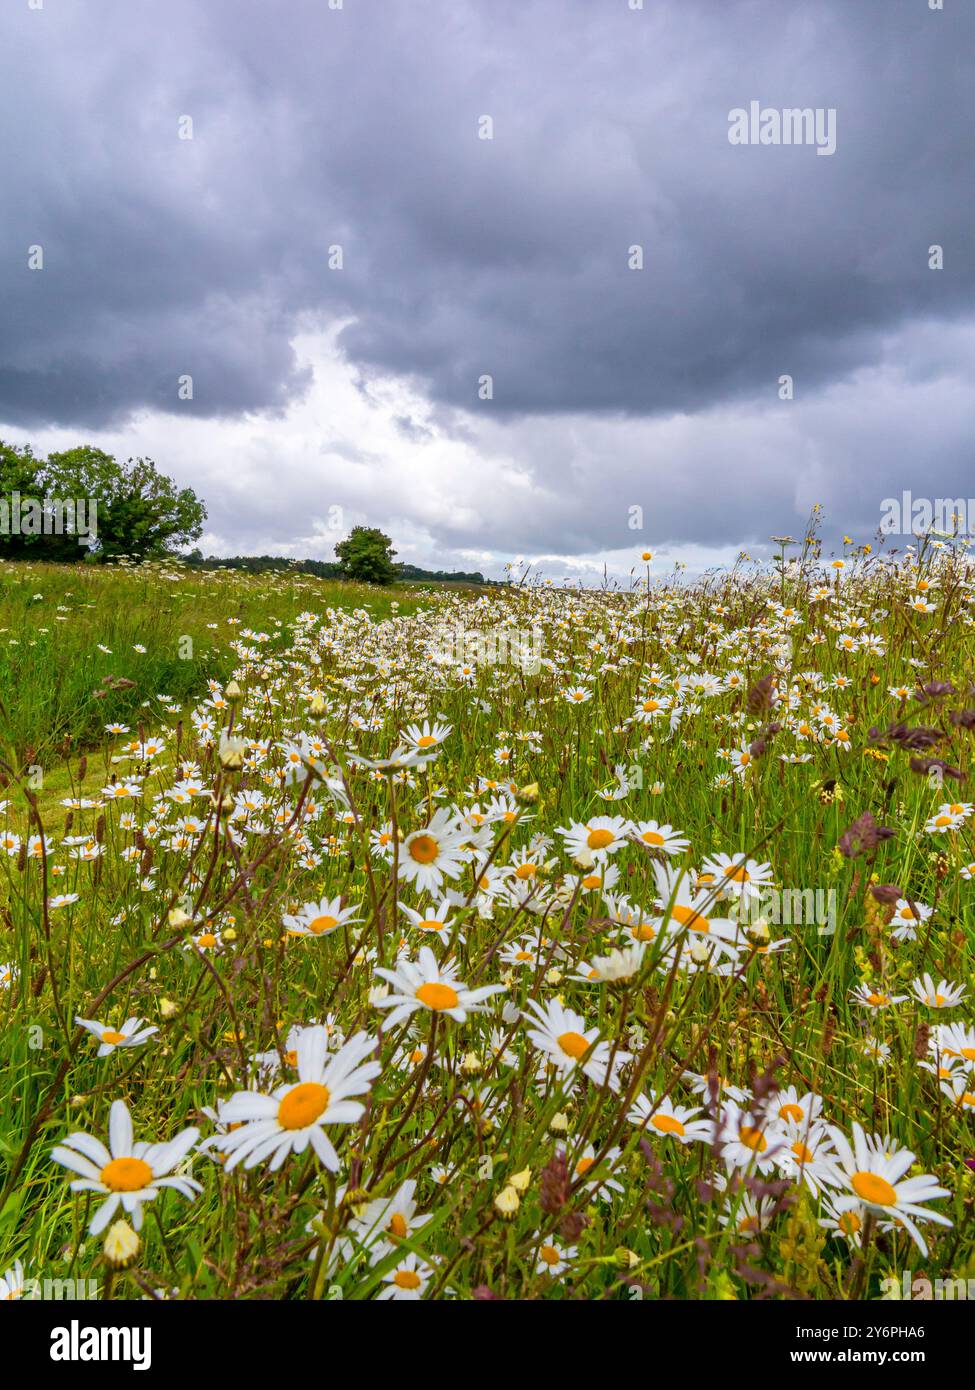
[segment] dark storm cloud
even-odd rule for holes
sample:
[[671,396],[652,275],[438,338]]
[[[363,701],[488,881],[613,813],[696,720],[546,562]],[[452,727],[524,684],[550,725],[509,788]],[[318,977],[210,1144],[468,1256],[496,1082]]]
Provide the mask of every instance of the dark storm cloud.
[[[85,1],[33,11],[11,0],[0,19],[4,56],[0,351],[0,418],[18,424],[99,424],[143,406],[215,414],[278,406],[303,386],[288,343],[302,312],[355,315],[341,341],[353,360],[372,368],[416,375],[442,403],[502,412],[690,412],[734,396],[771,393],[784,372],[805,392],[877,359],[882,333],[917,316],[958,315],[972,305],[970,137],[975,98],[971,75],[975,6],[954,4],[935,14],[920,0],[822,0],[814,7],[753,1],[687,4],[649,0],[641,13],[620,0],[485,3],[348,0],[336,11],[323,0]],[[811,149],[730,146],[727,112],[755,98],[767,106],[836,107],[838,150],[829,158]],[[930,243],[946,245],[946,271],[927,269]],[[492,374],[495,401],[478,406],[477,379]],[[28,245],[44,245],[44,272],[26,269]],[[177,402],[177,379],[193,374],[194,401]],[[646,269],[627,269],[627,248],[642,243]],[[341,244],[346,268],[328,270],[327,247]],[[178,118],[193,117],[194,140],[177,139]],[[481,115],[493,117],[494,140],[476,138]]]

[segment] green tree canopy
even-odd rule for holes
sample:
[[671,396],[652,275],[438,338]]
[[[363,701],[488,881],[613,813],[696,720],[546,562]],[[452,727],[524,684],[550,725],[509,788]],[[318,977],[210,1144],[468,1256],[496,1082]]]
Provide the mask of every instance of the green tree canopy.
[[380,585],[390,585],[396,578],[397,568],[392,558],[395,553],[390,538],[376,528],[355,526],[346,539],[336,544],[335,555],[344,577],[355,580]]
[[[159,472],[153,460],[140,457],[121,463],[111,455],[89,445],[51,454],[45,461],[35,458],[29,447],[17,448],[0,443],[0,495],[8,500],[14,492],[37,498],[82,501],[97,508],[97,535],[91,548],[98,558],[111,559],[125,554],[139,560],[176,550],[201,536],[206,507],[191,488],[179,488],[172,479]],[[75,534],[9,535],[0,535],[3,551],[11,557],[22,556],[40,559],[76,560],[88,553]]]

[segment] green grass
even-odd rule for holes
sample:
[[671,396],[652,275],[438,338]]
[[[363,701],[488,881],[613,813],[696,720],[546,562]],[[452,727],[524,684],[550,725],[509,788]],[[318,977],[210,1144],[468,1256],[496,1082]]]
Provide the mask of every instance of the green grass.
[[[118,1298],[166,1287],[185,1297],[373,1297],[405,1251],[394,1243],[377,1265],[350,1241],[359,1205],[415,1181],[418,1211],[432,1216],[404,1244],[435,1265],[424,1296],[468,1298],[481,1285],[507,1298],[877,1297],[905,1268],[943,1277],[975,1277],[973,1098],[950,1099],[922,1062],[937,1023],[972,1024],[974,887],[959,871],[975,859],[971,816],[947,834],[925,833],[927,818],[970,786],[914,771],[904,742],[870,735],[897,722],[938,730],[936,752],[968,779],[973,734],[949,716],[972,707],[973,571],[962,558],[924,554],[913,570],[886,571],[850,554],[842,589],[817,568],[714,580],[709,586],[568,595],[544,589],[370,597],[377,622],[353,615],[359,596],[311,581],[133,574],[4,571],[3,623],[24,635],[42,604],[51,633],[7,705],[22,744],[54,749],[67,732],[73,747],[36,801],[49,843],[47,895],[78,893],[78,903],[45,912],[41,863],[16,852],[0,859],[0,960],[16,964],[20,978],[0,996],[0,1170],[7,1165],[7,1204],[0,1214],[0,1270],[20,1257],[38,1277],[106,1278],[99,1237],[84,1234],[98,1203],[72,1195],[50,1149],[73,1129],[104,1137],[112,1100],[128,1102],[138,1138],[167,1139],[189,1124],[214,1134],[203,1111],[256,1080],[247,1058],[279,1051],[282,1083],[298,1079],[285,1055],[289,1028],[326,1018],[347,1037],[363,1028],[376,1038],[381,1069],[360,1122],[327,1127],[342,1164],[334,1177],[308,1151],[280,1169],[225,1172],[218,1157],[195,1157],[196,1201],[169,1192],[148,1207],[139,1258],[112,1285]],[[682,1144],[626,1120],[630,1102],[644,1093],[699,1107],[683,1075],[711,1073],[758,1094],[774,1085],[821,1096],[826,1118],[848,1136],[854,1123],[916,1154],[911,1172],[933,1174],[950,1195],[929,1204],[954,1224],[922,1223],[930,1254],[864,1212],[863,1251],[820,1226],[821,1199],[778,1171],[742,1170],[743,1192],[728,1201],[714,1181],[726,1168],[707,1143]],[[672,824],[690,843],[674,867],[720,852],[767,861],[777,887],[835,894],[835,928],[769,923],[769,936],[739,935],[732,974],[672,969],[664,948],[677,930],[679,900],[655,904],[660,853],[628,842],[609,857],[620,877],[608,898],[584,884],[559,829],[605,815]],[[460,865],[450,948],[409,925],[397,902],[429,915],[443,893],[420,893],[371,847],[370,833],[423,831],[438,806],[461,807],[472,838],[492,796],[538,783],[485,831],[477,865]],[[505,986],[463,1024],[427,1010],[392,1028],[375,1004],[376,969],[427,944],[457,960],[460,981]],[[545,1074],[519,1010],[559,997],[610,1045],[631,1054],[615,1090],[578,1076],[572,1088]],[[156,663],[125,719],[165,738],[165,753],[144,766],[110,761],[126,741],[101,739],[102,715],[80,699],[102,676],[91,650],[100,641],[118,658],[140,640]],[[222,770],[211,744],[195,743],[191,709],[232,672],[245,694],[216,715],[266,753],[242,772]],[[544,660],[539,669],[430,660],[457,633],[538,632]],[[390,778],[353,765],[351,751],[381,758],[424,716],[453,725],[432,768]],[[185,808],[161,800],[187,758],[216,795],[263,791],[268,803],[229,837],[205,796]],[[352,811],[312,775],[281,788],[282,745],[302,731],[325,742],[321,763],[343,766]],[[99,1058],[71,1024],[75,1014],[117,1024],[137,1014],[160,1029],[146,1045]],[[339,894],[361,920],[316,940],[284,934],[282,915]],[[635,937],[648,938],[637,974],[618,985],[576,980],[584,964]],[[871,886],[892,884],[933,911],[912,940],[898,940]],[[681,722],[633,723],[634,715],[702,673],[722,678],[719,690],[683,701]],[[925,971],[969,990],[960,1006],[938,1012],[915,999],[911,982]],[[142,797],[65,813],[62,796],[100,797],[111,778],[139,773]],[[893,834],[855,856],[838,850],[844,831],[867,811]],[[194,633],[196,676],[178,689],[169,649],[183,631]],[[226,617],[279,637],[234,657]],[[205,824],[193,853],[166,844],[185,810]],[[489,854],[514,891],[488,902],[476,889]],[[7,827],[33,834],[26,792],[11,781]],[[905,1000],[872,1014],[850,997],[859,984]],[[540,1248],[576,1249],[558,1277],[537,1272]],[[92,836],[105,850],[93,864],[74,859],[63,837]],[[922,702],[889,694],[936,678],[955,687]],[[184,949],[187,937],[217,927],[224,935],[219,953]],[[839,640],[862,619],[876,647],[847,652]],[[804,726],[822,729],[824,705],[849,737],[804,739]],[[79,701],[52,704],[48,686],[57,667]],[[296,818],[312,802],[302,847],[274,818]],[[599,797],[620,765],[630,787],[616,802]],[[744,776],[732,772],[722,749],[753,749]],[[698,910],[717,921],[734,912],[711,893]],[[929,615],[912,608],[923,578],[937,604]],[[49,624],[59,602],[77,602],[70,624]],[[523,965],[513,951],[541,932],[542,944]],[[864,1053],[870,1035],[890,1050],[882,1065]],[[682,947],[706,938],[685,912]],[[781,698],[771,707],[762,680],[774,672]],[[763,1223],[751,1223],[749,1202],[765,1200]]]

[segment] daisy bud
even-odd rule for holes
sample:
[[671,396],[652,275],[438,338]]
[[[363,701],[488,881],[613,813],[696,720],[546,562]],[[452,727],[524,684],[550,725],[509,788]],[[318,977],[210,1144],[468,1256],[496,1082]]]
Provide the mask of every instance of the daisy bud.
[[633,1269],[640,1263],[639,1258],[635,1252],[627,1248],[620,1246],[614,1252],[614,1258],[619,1267],[623,1269]]
[[520,1206],[520,1198],[517,1190],[509,1184],[494,1198],[494,1207],[504,1219],[511,1219],[516,1213]]
[[320,718],[327,713],[327,705],[321,693],[316,692],[309,705],[309,712],[313,717]]
[[461,1064],[463,1071],[468,1074],[478,1074],[482,1069],[482,1064],[480,1059],[475,1052],[470,1051],[465,1054]]
[[218,755],[221,764],[227,771],[238,771],[242,768],[246,746],[244,740],[236,736],[229,736],[225,733],[221,733]]
[[164,1018],[170,1018],[178,1011],[178,1005],[167,998],[161,998],[159,1005],[159,1009],[160,1015]]
[[140,1238],[126,1220],[118,1220],[108,1229],[103,1246],[103,1254],[106,1261],[112,1266],[118,1269],[124,1268],[133,1262],[138,1255],[141,1245]]
[[531,1168],[525,1168],[525,1169],[513,1175],[509,1179],[509,1185],[515,1188],[518,1193],[524,1193],[527,1189],[531,1180]]
[[552,1118],[549,1125],[549,1129],[555,1133],[562,1133],[567,1132],[569,1125],[568,1116],[563,1112],[558,1112]]
[[243,697],[243,692],[239,684],[234,678],[225,686],[224,695],[227,700],[232,703],[238,703]]
[[512,1025],[518,1022],[521,1017],[521,1010],[511,1001],[509,1000],[504,1003],[502,1010],[502,1018],[505,1024]]
[[556,986],[563,978],[562,972],[555,967],[546,972],[545,978],[546,983],[552,986]]
[[183,928],[191,923],[192,917],[182,909],[177,907],[170,910],[167,918],[169,926],[175,929]]
[[538,783],[534,782],[520,788],[516,794],[516,799],[519,803],[527,805],[532,805],[538,802],[540,793]]

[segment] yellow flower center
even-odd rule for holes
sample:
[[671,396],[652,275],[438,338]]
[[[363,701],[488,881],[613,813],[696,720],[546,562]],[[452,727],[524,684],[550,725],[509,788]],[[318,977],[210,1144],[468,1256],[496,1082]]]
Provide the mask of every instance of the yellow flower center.
[[411,840],[408,847],[410,855],[415,861],[421,864],[430,864],[438,857],[439,847],[437,840],[431,835],[424,833],[416,836]]
[[594,1157],[583,1156],[577,1163],[575,1172],[577,1176],[582,1176],[586,1174],[594,1164]]
[[405,1217],[399,1212],[394,1212],[386,1228],[387,1233],[397,1239],[402,1239],[406,1237],[408,1233],[408,1227]]
[[196,945],[202,949],[213,949],[217,943],[215,935],[211,933],[205,932],[200,935],[196,940]]
[[867,996],[867,1003],[875,1007],[885,1006],[889,1001],[888,996],[882,993],[872,993]]
[[792,1153],[804,1164],[814,1161],[815,1154],[804,1144],[800,1140],[792,1146]]
[[338,924],[338,919],[329,915],[321,915],[314,918],[308,925],[308,930],[313,934],[320,934],[328,932],[334,929]]
[[584,1036],[577,1032],[569,1031],[559,1036],[557,1040],[560,1047],[566,1054],[575,1059],[581,1058],[588,1050],[591,1045]]
[[710,930],[710,922],[691,907],[675,903],[671,909],[671,916],[682,925],[687,927],[691,930],[707,934]]
[[101,1169],[100,1178],[103,1184],[113,1192],[135,1192],[143,1189],[152,1181],[153,1173],[150,1165],[141,1159],[130,1157],[120,1157],[112,1160]]
[[588,847],[592,850],[602,850],[612,844],[615,838],[614,833],[610,830],[603,828],[590,830],[587,840]]
[[457,1006],[459,999],[457,992],[450,986],[439,982],[426,982],[417,989],[415,997],[422,1003],[433,1011],[442,1011],[451,1009]]
[[671,1134],[682,1136],[685,1134],[685,1126],[674,1117],[669,1115],[657,1115],[652,1118],[651,1123],[653,1127],[663,1134]]
[[643,710],[646,712],[656,712],[660,707],[659,702],[652,699],[643,702]]
[[419,924],[420,929],[427,931],[441,931],[444,927],[444,923],[436,919],[424,919]]
[[752,1152],[763,1153],[767,1148],[767,1141],[761,1131],[752,1127],[745,1126],[740,1129],[739,1136],[740,1142]]
[[101,1042],[116,1045],[126,1041],[125,1034],[112,1030],[107,1030],[101,1034]]
[[859,1171],[851,1177],[851,1184],[856,1194],[864,1201],[879,1206],[896,1206],[897,1199],[894,1187],[884,1178],[868,1171]]
[[541,1245],[539,1252],[540,1259],[549,1266],[554,1266],[560,1262],[560,1256],[558,1251],[553,1245]]
[[531,879],[537,872],[537,866],[531,863],[525,863],[517,867],[514,875],[521,880]]
[[663,846],[665,842],[664,837],[656,831],[647,830],[642,836],[643,841],[648,844],[655,847]]
[[428,748],[436,743],[436,739],[431,735],[423,735],[417,741],[417,748]]
[[803,1111],[799,1105],[791,1103],[787,1103],[780,1107],[779,1114],[782,1119],[798,1123],[802,1121],[803,1117]]
[[330,1103],[330,1094],[328,1088],[318,1083],[299,1083],[283,1097],[279,1104],[277,1118],[279,1125],[285,1130],[298,1130],[310,1126],[324,1113]]
[[850,1211],[840,1215],[837,1224],[839,1230],[848,1235],[854,1235],[860,1230],[861,1224],[860,1219],[855,1212]]
[[414,1290],[420,1287],[421,1283],[420,1277],[412,1270],[404,1269],[396,1272],[393,1281],[399,1288],[410,1290]]

